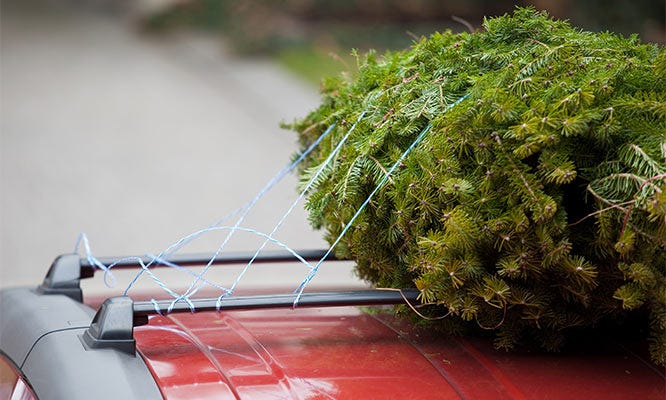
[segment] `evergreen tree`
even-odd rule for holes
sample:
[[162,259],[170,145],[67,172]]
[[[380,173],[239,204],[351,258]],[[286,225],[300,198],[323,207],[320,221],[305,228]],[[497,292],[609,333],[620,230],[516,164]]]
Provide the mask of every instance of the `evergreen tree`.
[[632,312],[649,312],[651,326],[650,349],[655,362],[666,363],[666,50],[655,44],[641,44],[638,38],[581,31],[528,7],[484,22],[484,31],[472,33],[436,33],[415,43],[410,50],[359,56],[359,74],[353,79],[338,77],[324,81],[322,105],[305,118],[290,126],[299,132],[301,146],[308,146],[330,124],[337,123],[335,130],[305,162],[300,178],[307,183],[358,118],[358,124],[330,165],[326,166],[309,193],[307,206],[313,226],[324,229],[326,238],[332,243],[400,156],[424,129],[430,130],[381,187],[335,249],[338,256],[356,259],[358,275],[382,287],[418,287],[421,301],[450,316],[443,320],[458,327],[479,326],[496,331],[496,346],[511,349],[527,338],[536,338],[545,349],[558,349],[572,328],[585,327]]

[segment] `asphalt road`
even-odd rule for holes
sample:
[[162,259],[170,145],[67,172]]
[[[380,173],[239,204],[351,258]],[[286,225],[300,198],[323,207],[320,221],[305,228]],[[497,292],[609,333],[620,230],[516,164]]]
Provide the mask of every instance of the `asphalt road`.
[[[287,164],[296,149],[295,134],[279,128],[279,123],[303,116],[319,103],[316,90],[265,60],[238,60],[226,52],[219,38],[184,33],[157,38],[140,33],[128,18],[110,15],[72,3],[30,1],[2,1],[0,75],[0,119],[1,145],[0,287],[39,283],[55,255],[72,252],[79,233],[88,233],[94,254],[100,256],[157,253],[181,237],[209,225],[250,200],[277,171]],[[268,233],[296,197],[296,178],[290,175],[256,207],[243,225]],[[275,237],[296,249],[324,248],[320,233],[312,231],[300,206]],[[253,269],[244,281],[248,286],[295,287],[308,270],[297,266]],[[348,266],[325,267],[313,283],[325,286],[357,285]],[[199,252],[214,251],[225,237],[219,233],[207,235],[183,250]],[[249,234],[238,234],[228,243],[227,250],[255,250],[262,240]],[[225,286],[235,279],[238,270],[223,270],[210,277]],[[173,285],[187,285],[188,279],[176,273]],[[131,276],[118,275],[121,288]],[[141,280],[148,288],[150,280]]]

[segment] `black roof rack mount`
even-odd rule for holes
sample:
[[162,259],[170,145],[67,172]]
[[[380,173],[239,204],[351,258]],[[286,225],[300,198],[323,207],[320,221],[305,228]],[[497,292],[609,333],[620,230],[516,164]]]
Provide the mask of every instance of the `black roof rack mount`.
[[49,269],[42,283],[36,290],[41,294],[59,294],[67,296],[78,302],[82,302],[82,291],[80,287],[80,279],[88,278],[93,276],[94,272],[94,268],[82,268],[80,259],[77,254],[65,254],[56,258]]

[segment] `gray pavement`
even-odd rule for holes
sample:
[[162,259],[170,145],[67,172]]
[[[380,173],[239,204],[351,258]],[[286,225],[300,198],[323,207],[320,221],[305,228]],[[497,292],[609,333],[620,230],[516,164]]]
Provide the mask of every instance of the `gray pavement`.
[[[38,283],[56,254],[72,251],[79,232],[87,232],[94,252],[98,256],[156,253],[180,237],[208,225],[247,202],[288,161],[296,149],[295,134],[279,129],[278,122],[302,116],[318,104],[316,90],[264,60],[238,60],[226,53],[219,38],[184,33],[157,38],[141,34],[128,19],[58,2],[2,1],[0,73],[1,190],[0,239],[0,287]],[[268,232],[296,197],[296,177],[290,176],[257,206],[244,225]],[[300,206],[275,237],[295,248],[319,248],[325,245],[319,232],[312,232]],[[298,265],[283,269],[255,269],[248,277],[247,286],[295,286],[306,271]],[[313,284],[332,285],[358,285],[347,266],[324,269]],[[213,251],[225,236],[218,234],[206,236],[185,249],[192,252]],[[247,234],[239,234],[226,246],[230,250],[254,250],[261,241]],[[236,274],[225,271],[211,277],[224,285],[232,281]],[[174,285],[186,284],[181,275],[174,275]],[[120,275],[120,287],[129,276]]]

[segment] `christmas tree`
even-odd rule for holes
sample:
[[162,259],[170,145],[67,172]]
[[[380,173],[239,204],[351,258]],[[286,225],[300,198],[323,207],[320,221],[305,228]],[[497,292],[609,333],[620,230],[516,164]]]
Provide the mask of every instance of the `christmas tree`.
[[[313,227],[322,228],[331,244],[345,231],[335,250],[338,256],[355,259],[359,275],[380,287],[418,287],[422,303],[431,305],[429,313],[448,315],[439,323],[459,328],[480,327],[494,331],[498,348],[514,348],[527,339],[536,339],[546,349],[559,349],[570,331],[633,313],[648,313],[651,327],[650,350],[656,363],[666,363],[666,50],[658,45],[640,43],[639,38],[581,31],[531,8],[517,9],[514,14],[484,20],[482,32],[454,34],[446,31],[417,41],[409,50],[359,56],[359,72],[355,78],[337,77],[324,81],[322,105],[293,126],[303,147],[310,145],[326,128],[335,123],[335,129],[306,160],[300,172],[302,183],[316,177],[308,193],[307,207]],[[344,138],[345,142],[329,163],[324,163]]]

